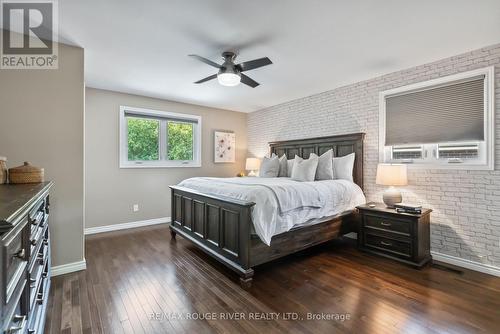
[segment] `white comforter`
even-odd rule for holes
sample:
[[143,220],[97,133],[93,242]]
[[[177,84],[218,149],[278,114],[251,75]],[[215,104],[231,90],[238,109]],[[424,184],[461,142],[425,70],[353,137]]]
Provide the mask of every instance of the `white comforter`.
[[285,177],[275,178],[243,177],[227,178],[195,177],[183,181],[178,185],[208,194],[219,195],[257,203],[252,209],[252,216],[255,232],[263,242],[270,246],[272,236],[288,231],[295,226],[312,224],[322,221],[326,217],[333,216],[352,209],[356,206],[365,203],[366,199],[360,187],[354,183],[346,180],[331,180],[308,182],[298,182]]

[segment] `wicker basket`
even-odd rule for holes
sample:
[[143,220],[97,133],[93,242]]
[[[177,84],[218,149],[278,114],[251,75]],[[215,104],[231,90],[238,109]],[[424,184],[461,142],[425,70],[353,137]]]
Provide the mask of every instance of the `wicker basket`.
[[1,157],[0,155],[0,184],[4,184],[7,183],[7,170],[6,163],[7,159],[5,157]]
[[9,183],[14,184],[35,183],[44,182],[44,169],[32,166],[29,162],[24,162],[25,165],[9,169]]

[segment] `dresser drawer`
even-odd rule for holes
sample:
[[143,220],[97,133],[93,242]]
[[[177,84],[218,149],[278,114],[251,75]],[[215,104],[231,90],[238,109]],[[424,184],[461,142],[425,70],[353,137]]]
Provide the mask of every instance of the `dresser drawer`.
[[48,277],[42,279],[41,285],[39,290],[37,294],[37,299],[33,309],[30,311],[28,331],[28,334],[44,334],[45,312],[47,307],[49,291],[50,287],[50,281]]
[[25,286],[25,281],[23,278],[16,289],[16,293],[10,304],[6,308],[6,312],[4,315],[3,329],[3,333],[8,334],[24,334],[27,328],[27,322],[28,314],[26,309],[23,305],[23,293]]
[[28,262],[29,250],[27,243],[28,233],[28,220],[27,217],[20,221],[12,231],[10,231],[2,247],[2,252],[4,255],[5,262],[2,271],[5,271],[5,280],[6,284],[4,285],[5,303],[9,303],[11,297],[17,284],[21,278],[25,278],[26,267]]
[[41,199],[36,203],[30,211],[29,215],[31,220],[33,220],[38,214],[39,213],[45,213],[46,203],[45,199]]
[[29,280],[29,304],[32,309],[36,296],[37,292],[40,286],[42,279],[47,276],[46,266],[48,262],[49,250],[48,240],[44,237],[41,243],[39,248],[36,253],[30,265],[28,274]]
[[30,218],[29,220],[31,228],[30,227],[31,233],[32,235],[36,233],[37,229],[44,225],[45,219],[45,213],[41,212],[37,212],[37,214],[31,217]]
[[397,240],[379,235],[372,234],[366,233],[364,237],[365,246],[370,248],[400,256],[411,258],[412,254],[411,242],[409,241]]
[[39,289],[41,283],[44,270],[44,263],[40,261],[35,261],[35,263],[31,271],[28,276],[29,276],[28,283],[29,281],[29,304],[30,310],[33,309],[37,293]]
[[366,228],[371,229],[377,229],[409,236],[411,232],[411,223],[409,222],[398,220],[390,219],[382,217],[369,215],[365,215],[364,223]]

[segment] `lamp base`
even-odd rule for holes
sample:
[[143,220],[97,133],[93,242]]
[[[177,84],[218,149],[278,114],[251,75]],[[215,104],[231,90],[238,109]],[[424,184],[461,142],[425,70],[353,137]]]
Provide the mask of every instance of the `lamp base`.
[[389,187],[383,194],[383,201],[389,209],[390,208],[394,208],[394,205],[402,202],[402,197],[401,192],[394,187]]
[[256,177],[257,175],[255,171],[253,170],[251,170],[248,174],[247,176],[252,177]]

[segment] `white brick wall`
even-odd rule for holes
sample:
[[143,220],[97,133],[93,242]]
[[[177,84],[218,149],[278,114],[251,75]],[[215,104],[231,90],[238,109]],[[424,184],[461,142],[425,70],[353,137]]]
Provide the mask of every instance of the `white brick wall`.
[[500,44],[499,44],[428,64],[397,72],[282,104],[251,113],[248,117],[248,149],[250,155],[262,156],[268,152],[268,141],[294,139],[360,132],[366,132],[365,151],[365,192],[368,200],[381,201],[383,188],[375,184],[376,166],[378,162],[378,95],[380,91],[470,70],[495,65],[496,131],[496,171],[415,170],[409,170],[409,185],[404,190],[404,201],[417,202],[433,209],[431,231],[431,247],[433,251],[469,260],[500,267],[500,81]]

